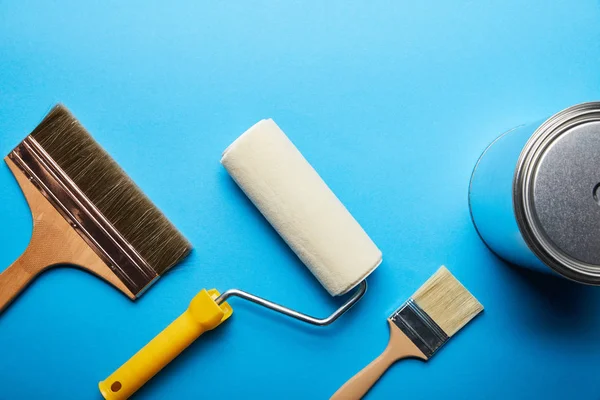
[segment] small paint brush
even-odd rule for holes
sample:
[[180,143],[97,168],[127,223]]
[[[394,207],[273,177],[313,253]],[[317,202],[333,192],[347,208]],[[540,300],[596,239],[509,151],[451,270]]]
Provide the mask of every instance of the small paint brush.
[[483,310],[483,306],[468,291],[443,265],[439,270],[398,309],[388,319],[390,330],[390,337],[388,345],[382,354],[347,382],[332,396],[330,400],[349,400],[362,398],[393,363],[403,358],[415,358],[427,361],[458,331]]

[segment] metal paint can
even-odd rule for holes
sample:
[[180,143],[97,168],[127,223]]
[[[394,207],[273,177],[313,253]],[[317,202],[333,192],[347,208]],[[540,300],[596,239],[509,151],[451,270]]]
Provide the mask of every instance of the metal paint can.
[[472,220],[481,238],[492,251],[505,260],[513,264],[533,269],[555,273],[581,283],[600,285],[600,101],[576,105],[564,110],[543,121],[519,126],[503,134],[487,147],[479,159],[472,174],[469,191],[469,203]]

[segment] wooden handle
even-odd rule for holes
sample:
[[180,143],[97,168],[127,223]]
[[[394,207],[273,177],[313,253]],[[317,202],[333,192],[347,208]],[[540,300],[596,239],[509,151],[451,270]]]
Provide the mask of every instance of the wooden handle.
[[348,381],[332,396],[330,400],[350,400],[361,399],[388,369],[392,364],[401,359],[408,358],[416,358],[426,360],[428,359],[401,330],[392,322],[388,320],[390,328],[390,338],[387,346],[383,353]]
[[331,400],[340,400],[361,399],[380,378],[385,372],[397,359],[388,346],[384,352],[343,385],[331,398]]
[[61,264],[70,264],[86,270],[108,281],[132,299],[136,297],[111,270],[101,258],[87,244],[54,207],[27,178],[17,166],[7,156],[5,160],[20,186],[27,200],[33,216],[33,230],[31,240],[25,252],[10,266],[0,274],[0,312],[38,275],[47,268]]
[[23,267],[19,258],[0,275],[0,312],[9,305],[18,294],[30,283],[33,278]]

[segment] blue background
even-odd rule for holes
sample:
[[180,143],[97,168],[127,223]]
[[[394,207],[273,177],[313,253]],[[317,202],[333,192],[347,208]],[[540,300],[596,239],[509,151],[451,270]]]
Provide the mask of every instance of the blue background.
[[[233,319],[200,339],[137,394],[141,399],[181,399],[210,398],[325,399],[382,350],[389,338],[385,318],[444,263],[487,308],[484,314],[466,327],[430,362],[407,361],[395,365],[368,395],[368,399],[403,398],[409,399],[600,398],[599,362],[600,290],[513,268],[496,259],[480,241],[470,221],[467,200],[468,180],[477,158],[489,142],[512,126],[543,118],[567,106],[600,98],[600,3],[596,0],[400,1],[353,2],[201,2],[111,1],[3,2],[0,6],[0,154],[5,155],[32,130],[54,103],[63,102],[196,247],[192,255],[134,303],[98,278],[68,267],[45,272],[0,318],[0,399],[101,399],[96,385],[179,314],[199,289],[239,287],[316,315],[327,315],[340,301],[330,298],[230,179],[218,160],[225,147],[259,119],[273,117],[384,252],[384,262],[371,278],[368,294],[353,311],[328,328],[310,328],[234,299]],[[0,166],[0,265],[9,265],[26,247],[31,231],[30,211],[5,163]]]

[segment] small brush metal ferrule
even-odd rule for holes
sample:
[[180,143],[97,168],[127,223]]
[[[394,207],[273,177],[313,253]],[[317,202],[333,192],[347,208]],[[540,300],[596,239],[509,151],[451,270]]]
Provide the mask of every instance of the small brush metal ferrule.
[[389,319],[395,324],[423,353],[428,359],[443,345],[447,342],[449,338],[446,334],[432,318],[417,305],[412,298],[411,298],[400,307]]
[[47,153],[32,136],[29,136],[10,153],[9,157],[15,164],[40,191],[53,206],[71,225],[96,253],[111,269],[134,295],[139,296],[158,278],[157,274],[78,188],[75,184]]

